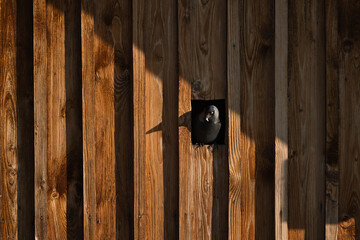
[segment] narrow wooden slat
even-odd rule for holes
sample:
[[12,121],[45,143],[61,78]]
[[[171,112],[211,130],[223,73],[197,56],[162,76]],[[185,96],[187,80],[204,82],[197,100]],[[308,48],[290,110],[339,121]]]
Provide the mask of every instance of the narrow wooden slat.
[[338,239],[337,233],[338,227],[338,214],[339,202],[338,198],[339,190],[339,165],[338,161],[339,122],[339,80],[338,65],[339,61],[338,48],[338,1],[328,0],[325,3],[325,15],[326,44],[325,42],[326,50],[326,198],[325,239],[330,240],[334,240]]
[[82,115],[83,137],[83,183],[84,205],[84,239],[89,240],[96,239],[96,209],[95,168],[95,123],[94,119],[95,107],[95,71],[94,48],[94,5],[92,0],[81,0],[81,37],[82,59]]
[[34,205],[34,100],[33,102],[34,95],[33,68],[34,70],[33,59],[33,1],[19,0],[17,2],[17,63],[17,97],[18,129],[18,207],[18,239],[25,239],[30,237],[34,237],[34,216],[35,212]]
[[243,1],[239,9],[241,22],[240,31],[240,64],[241,68],[240,77],[240,86],[241,124],[240,153],[242,157],[241,166],[241,237],[248,239],[262,239],[275,237],[274,228],[274,139],[274,118],[275,114],[274,109],[274,18],[274,1],[271,0],[267,1]]
[[[213,168],[213,163],[224,160],[225,146],[219,146],[219,151],[222,155],[213,154],[211,150],[206,147],[198,148],[192,145],[190,131],[191,119],[189,115],[191,110],[191,100],[202,100],[225,99],[226,91],[226,1],[194,1],[178,1],[179,55],[179,115],[180,119],[179,126],[179,210],[179,239],[210,239],[215,236],[212,232],[213,227],[212,222],[218,221],[220,216],[216,215],[212,220],[213,198],[213,174],[218,177],[219,173],[213,171],[228,171],[225,169]],[[217,238],[222,239],[227,232],[217,235]],[[226,213],[225,218],[221,221],[226,221]],[[226,208],[221,210],[226,212]]]
[[228,0],[228,27],[227,32],[228,36],[227,49],[227,82],[228,120],[228,150],[229,172],[229,216],[228,220],[229,226],[229,232],[228,239],[230,240],[241,239],[241,175],[240,140],[241,135],[240,94],[239,95],[240,87],[240,30],[239,0]]
[[133,170],[133,154],[132,150],[133,142],[132,115],[132,0],[123,0],[116,3],[114,7],[114,17],[112,21],[111,32],[112,30],[115,52],[114,79],[115,107],[115,147],[116,161],[115,165],[116,185],[116,194],[117,198],[116,207],[116,223],[117,239],[133,239],[134,235],[133,186],[134,179]]
[[47,60],[46,15],[46,0],[37,0],[33,2],[34,19],[33,23],[34,29],[34,125],[35,171],[34,175],[35,187],[35,239],[47,239],[47,224],[48,220],[47,207],[47,142],[48,131],[47,110]]
[[288,158],[288,77],[288,0],[275,0],[275,239],[284,240],[288,239]]
[[0,238],[9,239],[18,239],[18,169],[17,114],[17,72],[16,74],[17,61],[16,57],[17,51],[17,8],[16,1],[6,0],[0,2],[0,23],[1,21],[0,34],[1,41],[0,50],[1,57],[0,92],[0,175],[1,179],[0,194],[0,218]]
[[325,133],[325,82],[324,11],[324,1],[316,0],[309,1],[289,1],[289,8],[289,92],[289,110],[288,115],[289,123],[289,194],[289,217],[288,222],[290,239],[323,239],[325,235],[325,195]]
[[95,94],[94,124],[95,132],[95,148],[96,200],[96,239],[114,239],[116,236],[116,198],[115,175],[115,141],[114,137],[115,123],[114,94],[114,61],[115,57],[113,24],[115,15],[114,11],[117,1],[111,0],[107,1],[95,1],[94,4],[94,38],[95,78],[94,94]]
[[338,239],[352,239],[359,238],[360,234],[360,186],[359,181],[360,175],[359,171],[360,139],[359,129],[360,123],[360,87],[359,83],[360,63],[359,59],[360,45],[360,5],[356,2],[347,0],[345,1],[338,1],[338,36],[339,43],[338,47],[339,51],[339,121],[339,180],[340,184],[339,188],[338,231]]

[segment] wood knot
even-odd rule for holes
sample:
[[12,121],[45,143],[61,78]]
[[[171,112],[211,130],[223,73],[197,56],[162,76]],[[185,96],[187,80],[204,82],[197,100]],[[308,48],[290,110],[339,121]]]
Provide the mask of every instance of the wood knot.
[[353,42],[350,40],[346,40],[342,42],[343,51],[346,53],[350,53],[352,51],[353,47]]
[[51,199],[58,199],[59,197],[59,191],[58,193],[55,189],[51,194]]
[[208,53],[208,47],[207,40],[206,42],[205,40],[201,42],[200,46],[201,52],[205,55],[209,54]]

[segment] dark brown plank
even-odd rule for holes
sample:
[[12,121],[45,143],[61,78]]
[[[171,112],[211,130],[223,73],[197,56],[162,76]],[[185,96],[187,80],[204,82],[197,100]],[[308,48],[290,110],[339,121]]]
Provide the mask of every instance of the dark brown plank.
[[289,116],[289,218],[288,222],[290,239],[323,239],[325,235],[325,195],[325,135],[325,79],[324,8],[324,1],[317,0],[305,1],[289,1],[289,8]]
[[34,29],[34,137],[35,167],[34,177],[35,181],[35,238],[40,239],[47,239],[47,224],[48,220],[47,207],[47,140],[48,132],[47,109],[47,47],[46,28],[47,24],[46,19],[46,0],[37,0],[33,2],[34,19],[33,23]]
[[256,239],[274,238],[274,188],[274,118],[275,114],[274,109],[274,17],[274,1],[270,0],[265,3],[262,1],[244,1],[240,6],[240,17],[241,21],[240,32],[240,64],[241,68],[240,77],[241,81],[240,94],[241,110],[240,108],[241,120],[241,124],[240,153],[243,157],[241,163],[241,200],[242,204],[241,227],[241,237],[248,239]]
[[288,0],[275,0],[275,239],[284,240],[288,239],[288,126],[288,73]]
[[338,21],[339,43],[338,47],[339,51],[339,107],[340,111],[339,128],[339,180],[340,184],[339,189],[339,208],[338,213],[339,221],[338,234],[344,238],[351,239],[359,238],[360,234],[360,203],[359,164],[358,164],[360,148],[359,128],[360,120],[360,96],[359,74],[360,66],[359,62],[360,42],[360,3],[347,0],[338,2]]
[[0,52],[1,56],[0,93],[0,164],[1,188],[0,193],[1,209],[0,213],[1,219],[0,237],[11,239],[18,239],[18,167],[17,116],[17,72],[16,74],[17,61],[16,57],[17,51],[17,21],[16,1],[8,1],[0,1],[0,20],[1,24],[0,33],[1,43]]
[[33,40],[33,1],[19,0],[17,2],[17,49],[17,77],[18,75],[17,92],[18,134],[18,223],[18,239],[24,239],[34,236],[34,216],[35,212],[34,203],[34,89]]
[[328,0],[325,3],[325,13],[326,47],[326,173],[326,196],[325,239],[330,240],[334,240],[338,239],[338,215],[339,201],[338,197],[339,191],[339,158],[338,154],[339,150],[339,83],[339,75],[338,68],[339,64],[338,35],[338,1]]
[[[219,161],[225,161],[225,146],[219,146],[219,152],[221,156],[212,153],[207,147],[197,148],[191,144],[191,135],[189,131],[191,122],[189,115],[191,110],[191,100],[202,100],[225,99],[226,91],[226,2],[222,1],[189,1],[178,1],[178,22],[179,34],[178,38],[179,46],[179,115],[180,119],[179,126],[179,209],[179,233],[180,239],[210,239],[214,237],[221,239],[227,234],[226,230],[216,235],[211,232],[221,223],[227,220],[227,208],[219,210],[223,204],[217,198],[219,189],[214,190],[213,179],[223,173],[227,177],[227,169],[216,168]],[[223,215],[216,215],[221,211],[225,211]],[[213,201],[216,205],[213,210]],[[223,226],[227,229],[226,222]],[[223,198],[227,199],[227,193]]]

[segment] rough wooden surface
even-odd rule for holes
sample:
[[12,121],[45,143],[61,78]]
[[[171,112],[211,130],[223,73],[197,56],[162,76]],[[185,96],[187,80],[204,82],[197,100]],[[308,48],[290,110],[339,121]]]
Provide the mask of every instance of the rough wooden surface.
[[0,87],[0,174],[1,178],[0,193],[0,214],[1,220],[0,227],[0,238],[9,239],[18,239],[18,167],[17,116],[17,76],[16,72],[17,66],[17,61],[16,57],[17,51],[17,6],[15,1],[0,1],[0,20],[2,25],[0,29],[0,36],[1,40],[0,51],[1,56]]
[[33,24],[34,28],[34,137],[35,167],[34,179],[35,183],[35,239],[47,239],[47,224],[48,220],[47,207],[47,140],[48,133],[47,108],[47,45],[46,28],[47,24],[46,13],[46,0],[37,0],[33,2],[33,11],[34,19]]
[[359,83],[360,63],[359,59],[360,51],[360,5],[358,2],[348,1],[340,1],[338,6],[339,26],[338,30],[339,34],[339,107],[340,111],[339,142],[339,178],[340,183],[339,190],[339,230],[339,235],[348,236],[348,239],[355,239],[354,234],[357,239],[360,235],[360,206],[359,200],[360,198],[359,169],[360,136],[359,132],[360,120],[360,87]]
[[288,239],[288,158],[288,77],[288,0],[275,0],[275,239],[284,240]]
[[81,23],[82,71],[82,111],[83,141],[83,173],[84,215],[84,239],[88,240],[92,240],[96,239],[96,212],[95,165],[95,131],[94,127],[95,123],[94,119],[95,107],[95,72],[94,49],[94,6],[92,1],[86,0],[81,0],[81,6],[82,10],[81,15]]
[[339,137],[339,77],[338,68],[339,64],[338,43],[338,1],[330,0],[325,0],[325,9],[326,51],[326,173],[326,196],[325,239],[330,240],[334,240],[338,239],[337,233],[338,227],[338,214],[339,202],[338,198],[339,190],[339,155],[338,157]]
[[324,239],[325,213],[325,135],[325,71],[324,18],[324,2],[319,0],[304,1],[289,1],[289,8],[289,116],[289,218],[288,222],[290,239]]
[[[192,145],[190,132],[191,118],[187,117],[191,109],[191,100],[198,100],[225,99],[226,91],[226,1],[195,1],[178,1],[179,55],[179,114],[180,120],[179,125],[179,186],[180,190],[179,197],[179,233],[180,239],[210,239],[216,235],[212,234],[213,221],[225,222],[228,214],[223,215],[224,220],[219,220],[220,216],[212,215],[214,193],[218,191],[213,189],[213,175],[219,175],[214,171],[227,171],[223,169],[214,169],[213,164],[223,159],[226,153],[225,146],[219,146],[219,150],[223,155],[219,156],[206,147],[198,148]],[[228,232],[218,233],[216,238],[223,239]],[[228,211],[224,208],[215,212],[222,211]]]
[[240,147],[241,163],[241,236],[245,239],[256,239],[274,238],[274,134],[274,61],[274,2],[270,0],[265,3],[261,1],[244,1],[239,9],[241,22],[240,29],[240,105],[241,125]]
[[228,219],[228,239],[230,240],[241,239],[241,158],[240,147],[241,125],[241,120],[240,109],[241,105],[239,92],[241,88],[240,87],[240,31],[238,31],[240,24],[239,5],[240,1],[236,0],[228,0],[228,27],[227,32],[228,36],[227,47],[227,79],[228,127],[228,141],[227,139],[228,149],[229,175],[229,195],[228,210],[229,214]]

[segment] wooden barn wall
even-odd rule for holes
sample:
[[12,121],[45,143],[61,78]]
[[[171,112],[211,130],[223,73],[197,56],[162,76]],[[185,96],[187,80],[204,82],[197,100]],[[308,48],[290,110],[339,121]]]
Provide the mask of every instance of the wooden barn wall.
[[[87,0],[0,0],[0,239],[328,239],[360,239],[360,168],[358,163],[360,154],[360,3],[348,0],[226,0],[105,0],[101,1]],[[225,143],[215,149],[193,145],[191,137],[192,100],[224,100]]]

